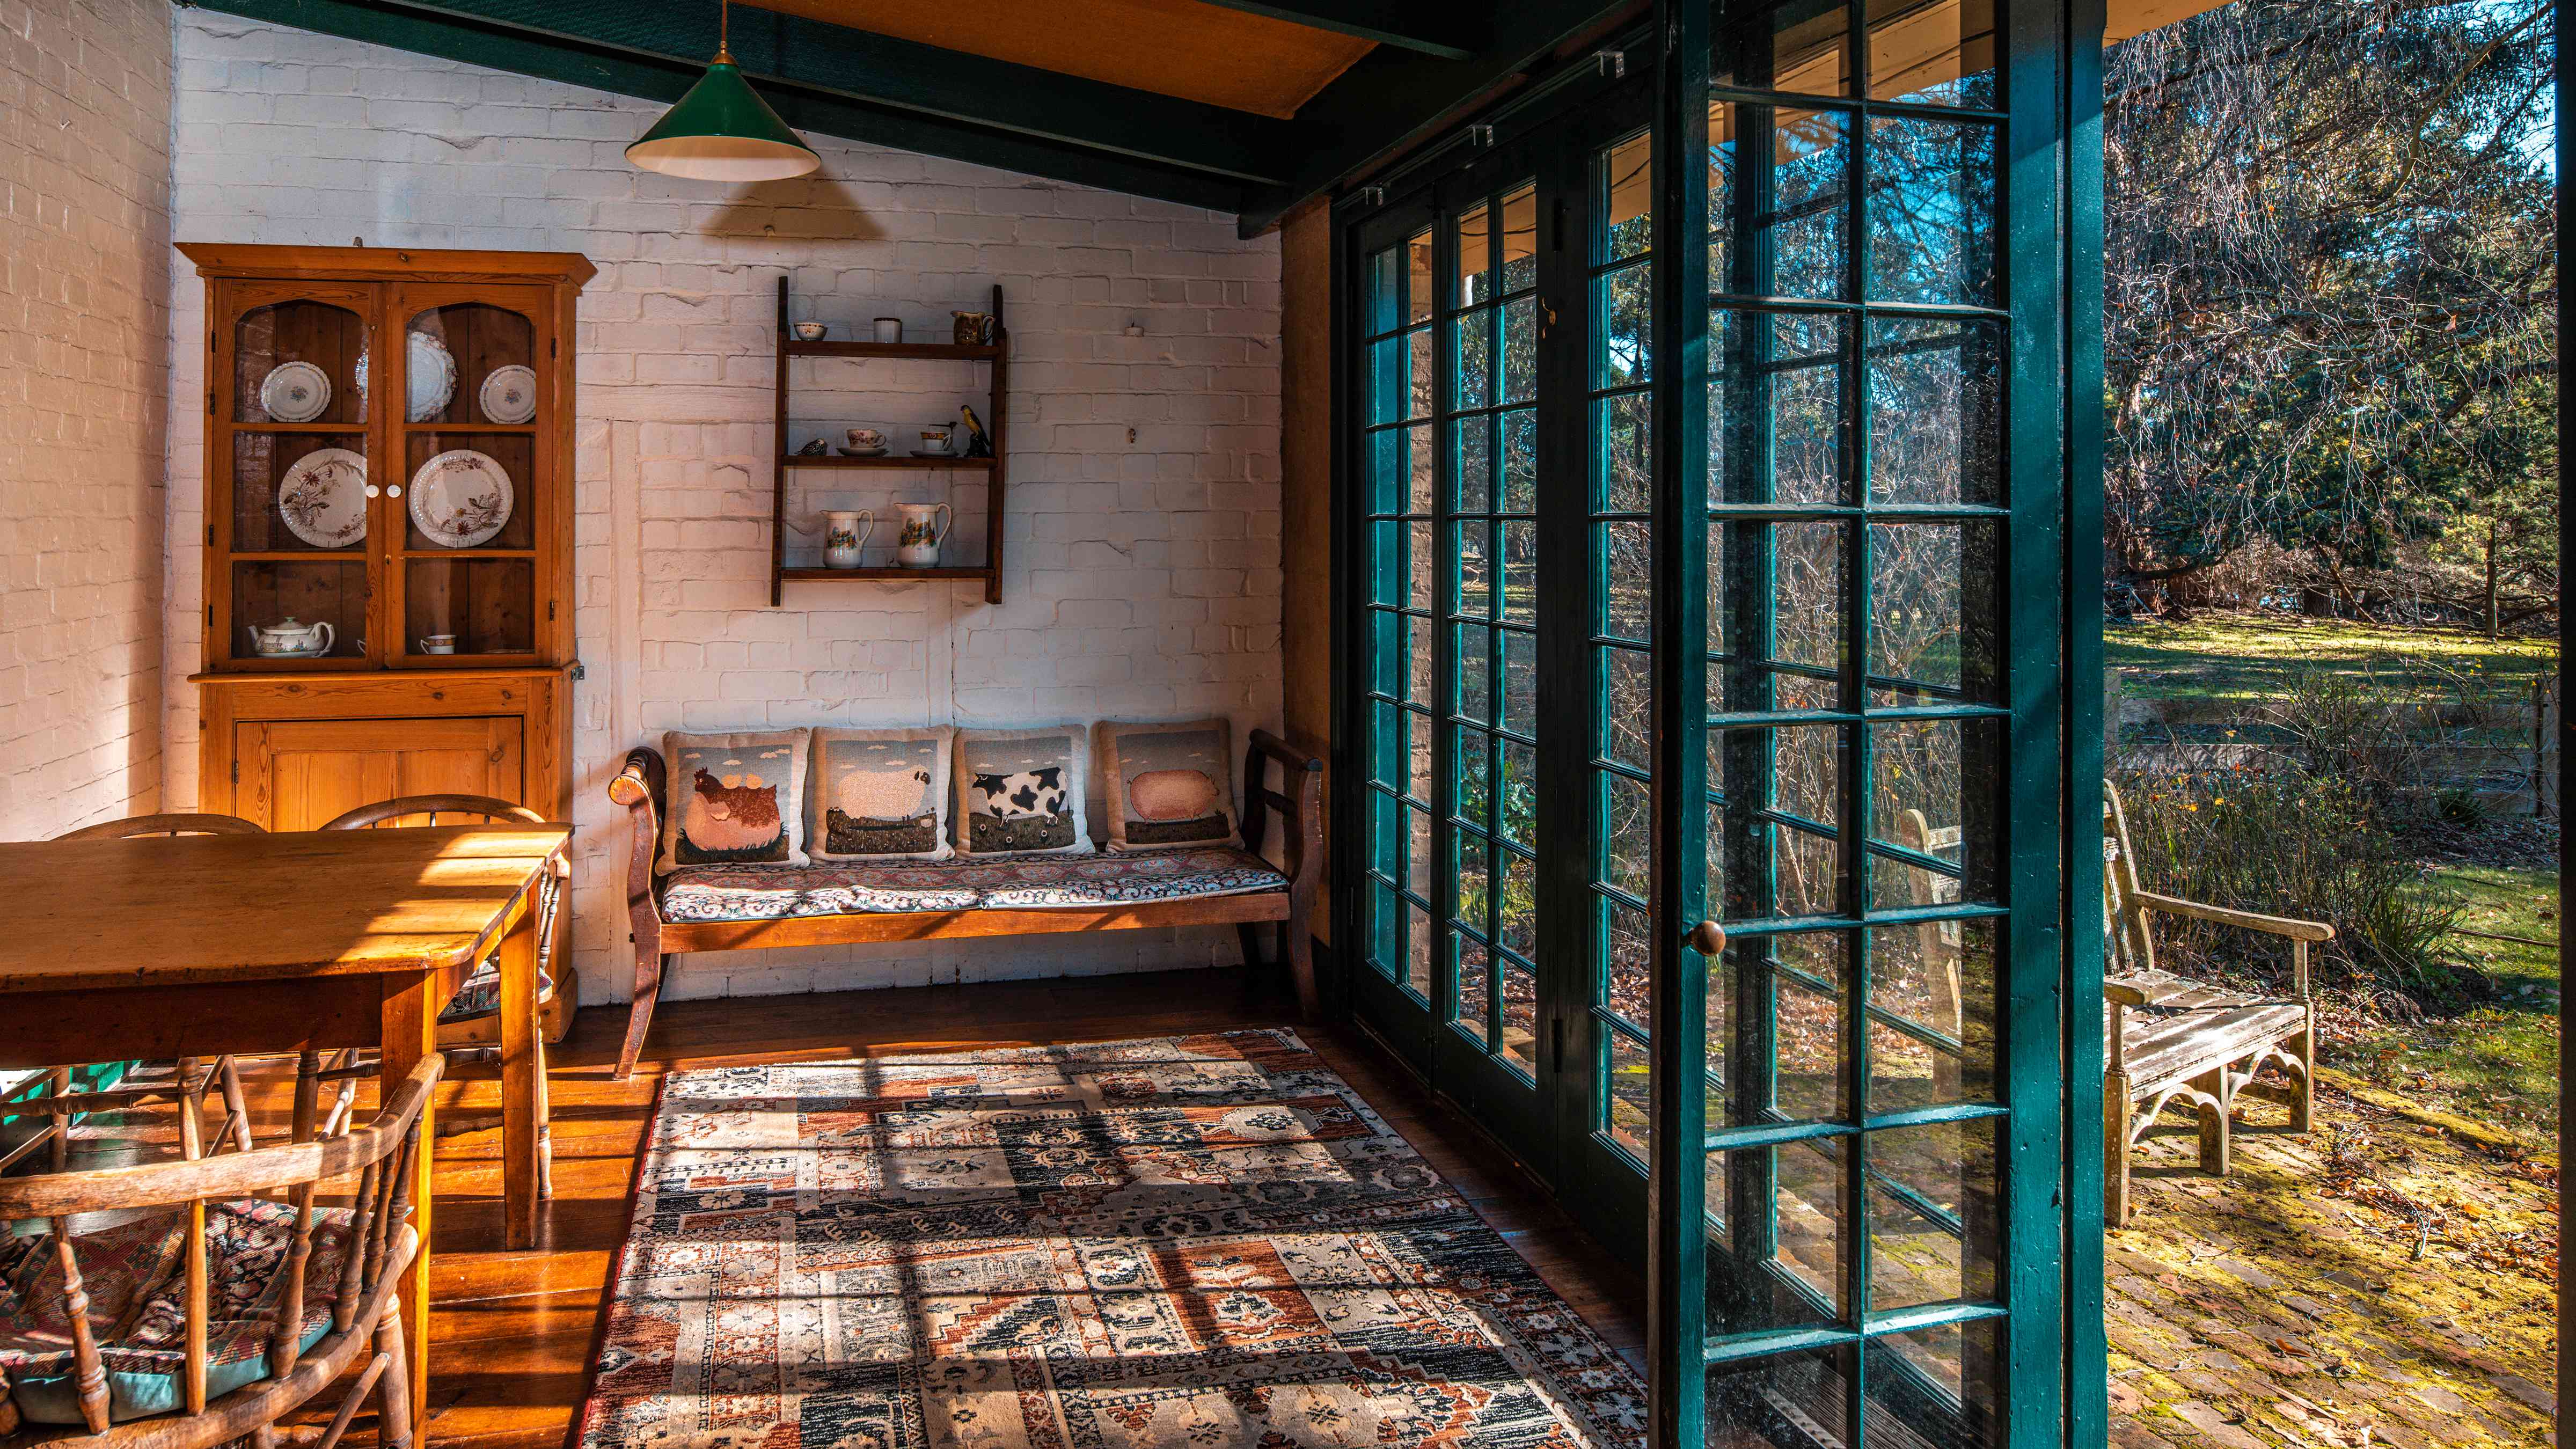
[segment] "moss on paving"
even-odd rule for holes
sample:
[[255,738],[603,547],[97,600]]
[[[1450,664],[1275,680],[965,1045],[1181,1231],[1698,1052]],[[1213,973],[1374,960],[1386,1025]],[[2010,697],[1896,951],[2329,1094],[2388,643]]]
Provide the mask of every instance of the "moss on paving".
[[[2547,1443],[2554,1404],[2554,1173],[2504,1161],[2335,1093],[2320,1095],[2318,1130],[2299,1137],[2280,1127],[2239,1131],[2234,1174],[2223,1181],[2201,1175],[2187,1118],[2155,1135],[2138,1153],[2135,1219],[2107,1236],[2106,1319],[2116,1444],[2141,1449],[2169,1446],[2395,1446],[2399,1449],[2457,1449]],[[2335,1126],[2345,1132],[2345,1168],[2330,1161]],[[2281,1123],[2278,1109],[2251,1106],[2256,1123]],[[2419,1209],[2432,1232],[2417,1259]]]

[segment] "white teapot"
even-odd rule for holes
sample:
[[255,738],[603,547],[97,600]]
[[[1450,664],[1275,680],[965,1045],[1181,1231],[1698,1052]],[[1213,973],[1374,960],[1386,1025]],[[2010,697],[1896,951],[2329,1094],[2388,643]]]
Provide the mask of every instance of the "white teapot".
[[333,646],[334,628],[327,622],[304,624],[291,616],[277,623],[266,626],[246,625],[255,653],[264,656],[301,656],[327,654]]

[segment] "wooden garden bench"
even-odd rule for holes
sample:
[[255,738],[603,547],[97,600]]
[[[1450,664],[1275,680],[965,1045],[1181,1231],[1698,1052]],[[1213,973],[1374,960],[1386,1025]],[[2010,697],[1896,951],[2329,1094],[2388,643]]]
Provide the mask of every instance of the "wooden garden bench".
[[[2237,1095],[2267,1065],[2280,1065],[2294,1081],[2289,1100],[2292,1130],[2307,1131],[2312,1123],[2314,1018],[2307,953],[2309,944],[2333,939],[2331,925],[2209,905],[2148,891],[2140,883],[2118,792],[2106,784],[2103,811],[2105,963],[2105,1220],[2119,1226],[2130,1217],[2130,1155],[2165,1108],[2179,1102],[2197,1109],[2203,1170],[2222,1176],[2230,1169],[2231,1121]],[[2287,938],[2292,943],[2293,995],[2281,998],[2224,990],[2164,971],[2156,965],[2151,915],[2183,916]],[[1962,1014],[1972,995],[1962,989],[1960,923],[1936,921],[1920,924],[1916,933],[1927,969],[1930,1025],[1961,1041],[1989,1026]],[[1961,843],[1957,827],[1930,828],[1921,813],[1905,809],[1896,820],[1896,844],[1922,855],[1948,860]],[[1957,899],[1957,880],[1926,869],[1910,870],[1912,903],[1929,907]],[[1933,1062],[1934,1084],[1940,1100],[1951,1100],[1959,1089],[1959,1064],[1944,1055]]]
[[[2106,783],[2103,809],[2105,964],[2105,1211],[2108,1224],[2123,1225],[2130,1215],[2130,1158],[2136,1144],[2166,1107],[2178,1101],[2197,1109],[2202,1169],[2223,1177],[2231,1166],[2231,1122],[2236,1096],[2267,1065],[2278,1064],[2294,1079],[2289,1101],[2292,1131],[2309,1131],[2313,1114],[2315,1031],[2307,947],[2335,935],[2329,924],[2229,909],[2147,891],[2141,886],[2118,791]],[[2186,917],[2287,938],[2292,944],[2293,994],[2287,998],[2226,991],[2167,972],[2156,966],[2151,915]]]
[[[933,861],[894,860],[805,866],[687,867],[657,879],[653,869],[667,800],[667,766],[657,749],[631,749],[608,791],[631,821],[624,877],[634,952],[634,994],[616,1076],[626,1078],[637,1061],[660,988],[666,957],[672,953],[957,938],[1004,937],[1234,923],[1250,970],[1259,966],[1257,925],[1277,922],[1280,958],[1289,968],[1303,1016],[1313,1020],[1319,1003],[1307,921],[1322,871],[1321,762],[1265,730],[1254,729],[1245,755],[1242,849],[1198,848],[1087,855]],[[1284,869],[1261,855],[1272,811],[1282,819]],[[1273,763],[1281,770],[1278,789],[1268,784]]]

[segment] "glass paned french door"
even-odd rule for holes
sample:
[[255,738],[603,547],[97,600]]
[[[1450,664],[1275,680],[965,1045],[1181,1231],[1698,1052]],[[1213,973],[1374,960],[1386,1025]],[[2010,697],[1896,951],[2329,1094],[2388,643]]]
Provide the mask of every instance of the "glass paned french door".
[[[2068,1011],[2064,523],[2069,499],[2055,291],[2068,269],[2051,150],[2066,134],[2050,73],[2010,73],[1995,0],[1810,0],[1704,9],[1666,0],[1632,58],[1676,40],[1673,61],[1567,85],[1351,217],[1345,232],[1348,528],[1346,804],[1352,1012],[1525,1159],[1587,1229],[1649,1273],[1658,1443],[1751,1447],[2042,1444],[2061,1436],[2065,1383],[2069,1061],[2082,1059]],[[2055,4],[2019,16],[2027,54],[2055,57],[2065,21]]]
[[1564,463],[1542,436],[1542,399],[1556,368],[1542,365],[1542,269],[1557,265],[1540,216],[1554,201],[1554,147],[1526,144],[1492,150],[1404,207],[1374,219],[1360,262],[1359,330],[1366,361],[1358,410],[1369,588],[1363,607],[1367,729],[1364,1011],[1388,1038],[1542,1170],[1553,1169],[1556,1138],[1552,1014],[1542,1013],[1541,933],[1552,930],[1541,882],[1543,712],[1568,705],[1565,690],[1542,687],[1542,501]]
[[1708,1445],[2002,1444],[2055,1417],[2064,1336],[2053,1279],[2026,1256],[2054,1226],[2059,1131],[2058,878],[2015,868],[2015,850],[2049,849],[2060,828],[2057,718],[2029,711],[2058,683],[2059,576],[2014,567],[2014,543],[2045,544],[2061,503],[2062,474],[2037,470],[2015,483],[2015,440],[2051,436],[2054,379],[2013,371],[2012,342],[2043,317],[2015,313],[2012,281],[2066,265],[2055,238],[2008,215],[2002,164],[2011,130],[1991,0],[1794,2],[1690,12],[1659,103],[1676,141],[1660,219],[1705,243],[1668,259],[1663,281],[1691,307],[1666,319],[1656,344],[1698,364],[1663,393],[1683,409],[1658,434],[1675,455],[1655,499],[1657,611],[1657,698],[1691,702],[1697,737],[1660,740],[1653,765],[1701,809],[1674,809],[1657,830],[1657,902],[1673,902],[1649,970],[1660,991],[1652,1023],[1697,1047],[1655,1052],[1654,1145],[1665,1422]]

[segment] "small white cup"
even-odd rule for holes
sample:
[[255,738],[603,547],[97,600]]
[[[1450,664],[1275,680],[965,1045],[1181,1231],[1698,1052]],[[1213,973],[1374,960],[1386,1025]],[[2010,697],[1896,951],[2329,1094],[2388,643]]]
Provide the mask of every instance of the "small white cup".
[[447,655],[456,653],[456,636],[450,632],[422,637],[419,641],[421,651],[426,654]]
[[873,322],[875,340],[880,343],[900,343],[902,339],[903,325],[901,319],[892,317],[878,317]]

